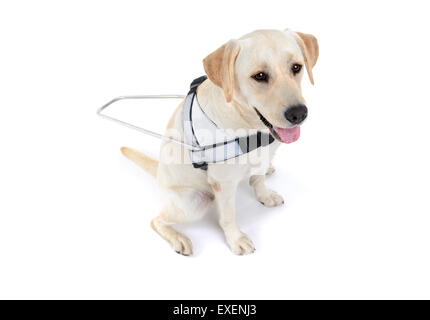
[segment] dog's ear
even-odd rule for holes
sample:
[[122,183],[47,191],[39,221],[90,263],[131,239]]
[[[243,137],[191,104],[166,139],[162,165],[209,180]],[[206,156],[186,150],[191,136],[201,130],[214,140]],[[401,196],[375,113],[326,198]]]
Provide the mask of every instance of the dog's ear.
[[313,74],[312,73],[312,69],[315,65],[317,61],[319,53],[319,48],[317,39],[312,35],[299,32],[296,32],[297,37],[297,41],[303,53],[305,60],[305,64],[309,78],[311,83],[314,84]]
[[231,40],[225,44],[212,53],[207,56],[203,61],[204,68],[207,75],[210,80],[216,85],[223,89],[226,101],[231,102],[233,96],[234,80],[234,64],[236,60],[238,54],[240,50],[240,47],[237,40]]

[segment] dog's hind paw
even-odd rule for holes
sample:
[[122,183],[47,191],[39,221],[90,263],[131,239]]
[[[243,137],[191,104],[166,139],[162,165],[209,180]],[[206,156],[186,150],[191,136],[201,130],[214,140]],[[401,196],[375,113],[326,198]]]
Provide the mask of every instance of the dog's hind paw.
[[175,238],[169,241],[173,247],[176,252],[177,253],[185,256],[189,256],[193,254],[192,247],[192,242],[187,237],[183,235],[178,233]]
[[234,240],[230,241],[228,241],[231,249],[235,254],[240,255],[244,255],[254,253],[255,249],[254,245],[247,235],[243,234],[238,238]]
[[269,207],[273,207],[278,206],[284,204],[284,200],[283,197],[274,191],[272,190],[268,190],[268,192],[266,192],[262,195],[260,195],[257,197],[258,201],[264,205]]

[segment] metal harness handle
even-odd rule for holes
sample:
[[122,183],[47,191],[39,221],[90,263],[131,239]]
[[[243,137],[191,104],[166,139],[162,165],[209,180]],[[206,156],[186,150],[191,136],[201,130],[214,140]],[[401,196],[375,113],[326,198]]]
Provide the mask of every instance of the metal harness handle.
[[127,127],[133,129],[164,141],[171,142],[180,145],[185,148],[191,150],[195,151],[199,151],[203,150],[203,149],[172,138],[152,131],[132,124],[118,119],[107,115],[101,112],[114,103],[122,100],[143,99],[183,99],[186,97],[183,95],[173,95],[144,95],[124,96],[120,96],[113,99],[101,107],[97,111],[97,115],[105,119],[107,119]]

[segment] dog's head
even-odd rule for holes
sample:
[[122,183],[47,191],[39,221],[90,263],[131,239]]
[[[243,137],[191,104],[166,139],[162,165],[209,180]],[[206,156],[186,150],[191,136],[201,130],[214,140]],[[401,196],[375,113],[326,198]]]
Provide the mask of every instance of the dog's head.
[[259,129],[268,127],[273,135],[279,140],[286,143],[294,142],[299,138],[300,130],[299,126],[305,120],[308,111],[301,93],[301,80],[306,68],[310,80],[313,85],[312,69],[316,63],[318,56],[318,44],[316,39],[313,35],[287,30],[283,31],[273,30],[258,30],[244,36],[237,40],[231,40],[212,53],[203,60],[205,70],[210,80],[223,90],[226,101],[239,106],[247,121],[254,128]]

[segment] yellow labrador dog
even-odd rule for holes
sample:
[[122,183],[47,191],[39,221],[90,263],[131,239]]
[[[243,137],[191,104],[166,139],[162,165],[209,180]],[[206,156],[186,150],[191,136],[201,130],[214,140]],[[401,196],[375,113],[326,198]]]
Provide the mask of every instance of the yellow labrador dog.
[[[193,221],[202,217],[212,202],[216,202],[219,212],[219,223],[225,234],[226,240],[232,251],[239,255],[252,253],[255,249],[254,245],[247,235],[240,230],[235,221],[235,201],[237,185],[244,179],[248,179],[257,199],[266,206],[277,206],[283,204],[283,197],[265,186],[265,175],[273,172],[271,160],[280,143],[290,143],[296,141],[300,134],[300,126],[307,116],[307,109],[301,91],[301,81],[305,68],[312,85],[313,81],[312,69],[318,58],[318,44],[315,36],[289,30],[257,30],[236,40],[231,40],[207,56],[202,62],[208,78],[199,85],[196,92],[198,104],[205,115],[218,128],[231,132],[253,132],[257,131],[270,133],[272,142],[229,160],[209,163],[205,169],[195,167],[191,162],[189,152],[179,145],[165,142],[161,145],[159,162],[132,149],[123,147],[121,152],[156,178],[165,198],[164,206],[160,213],[151,223],[152,228],[174,248],[176,252],[185,255],[192,255],[192,243],[187,237],[174,229],[171,225]],[[166,135],[184,141],[184,100],[174,113],[169,122]],[[235,133],[234,137],[241,134]]]

